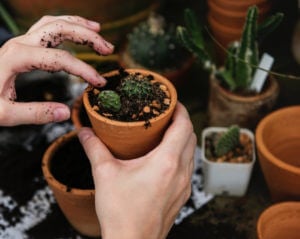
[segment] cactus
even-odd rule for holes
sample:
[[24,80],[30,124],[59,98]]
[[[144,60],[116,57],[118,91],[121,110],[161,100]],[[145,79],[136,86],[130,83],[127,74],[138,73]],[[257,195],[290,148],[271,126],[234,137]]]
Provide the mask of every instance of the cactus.
[[100,92],[98,96],[99,104],[101,106],[107,110],[114,112],[118,112],[121,108],[121,102],[120,97],[115,91],[109,90],[104,90]]
[[186,26],[177,26],[177,35],[183,45],[199,59],[203,65],[204,69],[208,70],[217,76],[217,78],[224,82],[231,91],[236,91],[238,90],[245,91],[249,90],[255,70],[255,68],[258,64],[258,45],[257,41],[267,34],[274,30],[279,24],[282,21],[283,15],[282,13],[277,13],[269,17],[261,24],[257,25],[258,10],[256,6],[251,6],[248,10],[245,23],[240,41],[234,42],[227,48],[227,57],[225,61],[225,68],[217,70],[216,65],[212,60],[208,51],[207,52],[208,47],[205,45],[202,26],[197,23],[197,19],[194,12],[190,9],[186,9],[184,15]]
[[226,132],[221,135],[216,144],[215,149],[215,153],[217,157],[223,156],[224,155],[238,146],[239,146],[240,142],[239,138],[240,136],[240,129],[238,126],[234,125],[231,125]]
[[162,16],[152,13],[147,20],[142,22],[134,28],[132,32],[128,34],[128,51],[129,53],[136,63],[153,70],[162,70],[174,67],[174,63],[176,68],[182,60],[183,54],[187,55],[187,52],[178,41],[176,34],[176,30],[175,26],[166,23],[165,19]]
[[144,76],[141,74],[130,74],[124,78],[121,83],[119,88],[117,89],[119,90],[121,95],[125,95],[128,97],[134,97],[138,99],[143,99],[141,98],[147,99],[152,93],[152,85],[150,81],[152,78],[148,76]]

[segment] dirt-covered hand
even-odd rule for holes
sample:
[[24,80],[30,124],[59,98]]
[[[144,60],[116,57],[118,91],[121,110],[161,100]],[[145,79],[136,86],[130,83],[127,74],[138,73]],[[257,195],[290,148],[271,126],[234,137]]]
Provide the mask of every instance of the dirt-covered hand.
[[89,65],[81,61],[65,50],[54,48],[66,41],[70,41],[78,44],[87,45],[95,50],[98,54],[107,55],[112,53],[114,49],[113,45],[103,39],[98,33],[101,26],[97,23],[78,16],[45,16],[36,23],[23,35],[11,39],[4,44],[0,49],[0,125],[5,126],[11,126],[21,124],[41,124],[60,121],[68,119],[70,115],[70,109],[64,104],[52,102],[38,102],[22,103],[16,102],[15,80],[17,75],[22,72],[27,72],[38,69],[51,72],[64,71],[80,77],[94,85],[100,86],[105,84],[105,79],[98,74],[96,70]]

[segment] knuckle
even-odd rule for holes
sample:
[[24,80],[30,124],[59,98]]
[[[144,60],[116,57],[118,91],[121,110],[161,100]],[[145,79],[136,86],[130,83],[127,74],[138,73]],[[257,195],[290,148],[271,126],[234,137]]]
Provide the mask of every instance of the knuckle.
[[53,20],[54,17],[50,15],[46,15],[42,16],[43,17],[39,20],[42,22],[48,22],[52,20]]
[[164,163],[163,161],[163,170],[165,174],[174,174],[178,169],[179,160],[175,160],[179,157],[173,153],[171,153],[163,159]]
[[5,44],[1,49],[2,53],[5,57],[14,56],[15,56],[16,52],[18,52],[18,50],[20,46],[20,44],[15,40],[17,39],[12,39],[5,43]]
[[38,107],[35,112],[34,115],[34,121],[38,124],[40,124],[46,122],[52,122],[54,118],[53,117],[53,113],[50,109],[46,108],[46,109],[39,107]]

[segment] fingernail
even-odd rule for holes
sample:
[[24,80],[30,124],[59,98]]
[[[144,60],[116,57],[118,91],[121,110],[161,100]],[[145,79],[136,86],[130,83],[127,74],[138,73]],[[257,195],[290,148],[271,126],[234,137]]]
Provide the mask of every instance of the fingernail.
[[104,43],[106,47],[110,49],[114,49],[114,45],[109,42],[105,40],[104,39]]
[[64,108],[56,108],[53,113],[53,119],[55,122],[59,122],[64,120],[69,119],[70,115],[70,111],[68,109]]
[[89,26],[94,27],[92,28],[96,28],[97,26],[97,28],[101,26],[100,25],[99,23],[94,21],[88,20],[87,22]]
[[98,87],[102,87],[107,83],[106,79],[102,76],[101,75],[97,75],[98,81],[98,83],[94,86]]

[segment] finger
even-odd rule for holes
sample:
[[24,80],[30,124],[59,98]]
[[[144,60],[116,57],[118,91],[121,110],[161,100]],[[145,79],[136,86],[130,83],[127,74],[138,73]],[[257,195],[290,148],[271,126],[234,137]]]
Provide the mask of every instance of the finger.
[[[48,49],[29,46],[25,45],[16,42],[12,42],[6,46],[3,55],[5,56],[1,59],[14,59],[14,62],[1,62],[0,60],[0,65],[5,63],[7,69],[12,68],[10,69],[11,75],[5,77],[10,78],[15,77],[18,73],[23,72],[31,71],[35,69],[45,70],[50,72],[65,71],[71,74],[76,75],[91,83],[92,85],[100,87],[104,85],[106,81],[95,69],[86,63],[78,59],[72,55],[68,52],[60,49]],[[16,54],[19,57],[15,57]]]
[[57,122],[67,120],[70,116],[70,112],[69,108],[65,105],[60,103],[52,102],[47,102],[39,103],[37,102],[23,103],[8,101],[2,101],[1,105],[0,118],[0,124],[4,126],[13,126],[21,124],[43,124],[53,122]]
[[89,20],[79,16],[64,15],[60,16],[53,16],[47,15],[45,16],[44,16],[38,21],[30,27],[30,29],[26,32],[28,33],[32,32],[36,30],[46,24],[60,19],[67,21],[71,23],[77,24],[90,29],[96,32],[98,32],[100,29],[100,24],[97,22]]
[[[175,110],[173,117],[173,120],[171,124],[167,130],[163,138],[160,149],[165,151],[163,152],[168,154],[168,153],[177,155],[181,155],[191,134],[193,131],[193,126],[190,120],[189,114],[188,113],[185,107],[180,103],[178,103]],[[173,146],[176,145],[176,147]]]
[[112,44],[106,41],[97,33],[87,28],[77,24],[73,24],[67,21],[62,19],[58,19],[58,20],[47,23],[41,27],[36,29],[36,30],[24,35],[20,38],[18,40],[25,44],[36,46],[51,47],[55,47],[59,45],[64,41],[68,40],[74,43],[83,45],[87,45],[94,49],[98,53],[103,55],[107,55],[112,53],[114,48]]
[[113,156],[107,148],[94,133],[91,128],[84,127],[80,129],[78,133],[78,137],[84,149],[86,154],[90,161],[92,168],[96,168],[96,166],[100,163],[102,163],[107,160],[111,160],[115,158]]

